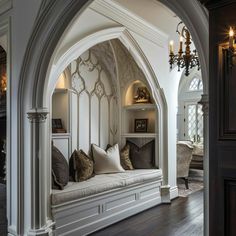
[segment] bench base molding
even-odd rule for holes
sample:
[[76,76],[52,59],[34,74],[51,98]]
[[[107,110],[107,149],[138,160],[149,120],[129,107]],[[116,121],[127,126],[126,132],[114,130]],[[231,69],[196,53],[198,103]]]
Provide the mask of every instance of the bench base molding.
[[86,235],[133,215],[147,209],[157,205],[161,203],[161,196],[160,191],[161,179],[158,181],[153,181],[120,188],[94,195],[75,201],[52,206],[52,215],[55,222],[55,226],[54,233],[57,235],[68,235],[73,236]]

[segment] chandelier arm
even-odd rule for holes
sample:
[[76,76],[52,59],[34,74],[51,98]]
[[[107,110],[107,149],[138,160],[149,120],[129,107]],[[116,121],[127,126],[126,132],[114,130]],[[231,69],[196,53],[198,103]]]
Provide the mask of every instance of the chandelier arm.
[[177,26],[176,31],[180,36],[181,34],[179,30],[179,26],[184,23],[181,21],[180,21]]

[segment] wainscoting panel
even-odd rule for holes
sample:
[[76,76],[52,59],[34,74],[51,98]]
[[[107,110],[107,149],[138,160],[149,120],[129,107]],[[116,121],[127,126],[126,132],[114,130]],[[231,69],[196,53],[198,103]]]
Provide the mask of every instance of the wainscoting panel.
[[225,45],[221,45],[220,47],[219,45],[219,59],[221,68],[220,79],[220,95],[221,97],[219,105],[220,105],[219,113],[221,118],[220,121],[220,139],[225,139],[236,140],[236,95],[235,91],[236,83],[235,74],[236,76],[236,70],[235,66],[231,67],[229,63],[229,59],[228,50],[223,46]]
[[111,191],[93,195],[88,197],[82,198],[72,202],[68,202],[60,205],[56,205],[52,206],[52,214],[56,223],[55,228],[55,234],[58,235],[79,236],[86,235],[99,229],[121,220],[157,205],[161,203],[160,191],[161,179],[157,180],[111,190]]
[[236,206],[235,202],[236,196],[236,189],[235,185],[236,177],[236,147],[235,149],[236,134],[236,64],[232,68],[230,64],[230,60],[225,49],[229,47],[229,41],[228,34],[230,26],[234,27],[236,20],[236,1],[220,1],[210,0],[206,1],[209,12],[209,34],[210,38],[209,49],[209,55],[210,59],[209,68],[209,192],[209,235],[219,236],[228,235],[226,236],[236,235],[235,225],[236,221]]

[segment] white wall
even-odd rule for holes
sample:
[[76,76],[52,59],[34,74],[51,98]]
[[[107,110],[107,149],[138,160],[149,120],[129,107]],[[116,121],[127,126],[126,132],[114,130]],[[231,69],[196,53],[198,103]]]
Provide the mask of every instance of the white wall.
[[7,35],[2,35],[4,36],[0,36],[0,46],[2,46],[2,47],[6,52],[7,50],[7,45],[8,47],[7,42]]
[[168,113],[168,158],[168,163],[172,163],[168,167],[169,179],[169,183],[172,187],[176,185],[176,128],[177,130],[176,121],[177,108],[178,102],[177,104],[178,98],[178,87],[181,74],[177,72],[177,68],[175,68],[171,71],[169,70],[168,55],[168,42],[166,42],[166,45],[162,48],[134,33],[132,34],[145,54],[149,61],[157,77],[159,85],[163,89],[167,103]]

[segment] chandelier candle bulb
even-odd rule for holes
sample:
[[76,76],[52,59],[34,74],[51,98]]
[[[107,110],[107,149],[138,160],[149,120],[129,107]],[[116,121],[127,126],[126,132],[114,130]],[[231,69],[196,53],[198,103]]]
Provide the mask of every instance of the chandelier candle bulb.
[[170,54],[174,54],[174,41],[172,39],[170,42]]
[[229,57],[228,64],[228,65],[231,69],[235,64],[236,66],[236,54],[234,45],[235,43],[235,32],[233,27],[230,27],[229,30],[229,43],[228,41],[229,46],[227,50],[228,50],[228,59]]
[[232,27],[230,27],[229,34],[229,48],[233,48],[234,42],[234,31]]

